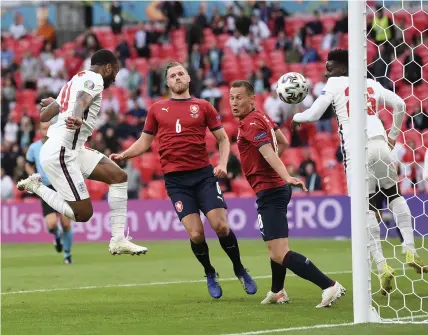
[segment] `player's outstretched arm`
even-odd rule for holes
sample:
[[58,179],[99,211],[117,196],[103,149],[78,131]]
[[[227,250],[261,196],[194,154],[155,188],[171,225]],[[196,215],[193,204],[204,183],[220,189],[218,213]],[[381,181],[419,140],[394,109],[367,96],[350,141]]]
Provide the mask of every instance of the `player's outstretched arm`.
[[306,123],[318,121],[325,112],[332,102],[332,97],[329,95],[320,95],[315,101],[310,108],[301,113],[294,114],[293,121],[299,123]]
[[148,133],[143,132],[138,140],[131,145],[127,150],[120,154],[111,154],[109,158],[114,161],[117,161],[129,159],[136,157],[148,150],[153,141],[154,137],[154,135],[146,134]]
[[394,148],[396,140],[400,133],[403,120],[406,110],[406,105],[404,101],[395,93],[384,88],[382,88],[382,97],[386,105],[393,107],[393,125],[390,130],[388,134],[388,141],[391,148]]
[[259,148],[260,153],[262,154],[264,158],[269,164],[287,184],[295,185],[299,187],[303,190],[307,192],[307,190],[304,182],[297,178],[291,177],[288,172],[286,168],[278,156],[273,149],[269,142]]
[[287,139],[279,128],[275,131],[276,141],[277,139],[278,153],[278,157],[281,157],[284,151],[289,145],[289,143]]
[[220,129],[213,131],[213,135],[216,137],[219,148],[220,157],[219,158],[219,164],[214,169],[214,175],[218,178],[225,178],[227,175],[227,164],[230,152],[230,143],[227,135],[224,129],[220,127]]

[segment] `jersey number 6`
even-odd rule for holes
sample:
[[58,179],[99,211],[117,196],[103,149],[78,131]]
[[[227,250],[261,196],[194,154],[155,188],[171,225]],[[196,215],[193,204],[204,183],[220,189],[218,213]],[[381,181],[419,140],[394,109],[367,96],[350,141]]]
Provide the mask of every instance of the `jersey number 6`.
[[[367,90],[367,97],[368,95],[367,102],[367,114],[370,115],[375,115],[376,113],[376,102],[375,98],[369,96],[374,94],[374,91],[372,87],[368,87]],[[349,97],[349,88],[348,86],[345,90],[345,96]],[[346,105],[348,113],[348,117],[350,113],[349,103],[349,99]]]
[[177,119],[176,126],[176,133],[181,133],[182,128],[181,127],[180,121],[181,120]]

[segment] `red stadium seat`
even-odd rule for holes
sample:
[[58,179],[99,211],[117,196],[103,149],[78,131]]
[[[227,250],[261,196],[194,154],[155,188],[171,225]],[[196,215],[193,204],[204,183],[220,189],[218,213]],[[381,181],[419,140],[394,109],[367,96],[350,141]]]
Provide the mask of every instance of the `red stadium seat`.
[[231,180],[232,190],[234,192],[240,195],[245,193],[246,194],[250,193],[252,192],[254,196],[254,193],[251,187],[245,178],[238,178],[236,179]]
[[147,198],[150,199],[166,199],[167,197],[167,192],[165,186],[165,184],[163,180],[153,180],[155,181],[150,181],[147,187]]

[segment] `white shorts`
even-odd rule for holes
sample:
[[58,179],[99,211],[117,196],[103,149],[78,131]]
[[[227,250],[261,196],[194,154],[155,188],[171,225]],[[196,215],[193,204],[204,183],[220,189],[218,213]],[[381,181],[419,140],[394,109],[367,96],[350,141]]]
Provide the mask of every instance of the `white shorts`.
[[373,194],[376,193],[377,189],[388,189],[396,185],[398,181],[397,169],[391,156],[391,151],[387,143],[384,139],[373,139],[368,141],[368,168],[369,178],[368,184],[369,194]]
[[[376,193],[377,189],[388,189],[396,185],[398,181],[397,171],[394,164],[388,144],[384,139],[376,138],[377,139],[368,140],[368,153],[367,157],[368,163],[368,195]],[[345,168],[348,190],[348,195],[350,195],[351,176],[352,174],[350,164],[349,153],[346,158],[347,158]]]
[[66,148],[51,138],[44,143],[40,152],[40,159],[42,167],[52,185],[65,201],[77,201],[89,198],[89,194],[85,184],[84,179],[90,175],[104,155],[95,150],[84,148],[73,150]]

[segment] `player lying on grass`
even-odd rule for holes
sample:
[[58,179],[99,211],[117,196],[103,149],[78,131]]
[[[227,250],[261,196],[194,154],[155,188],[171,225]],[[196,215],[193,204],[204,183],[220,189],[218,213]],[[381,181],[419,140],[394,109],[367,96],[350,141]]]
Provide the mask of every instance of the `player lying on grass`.
[[[377,265],[383,293],[391,292],[394,273],[393,269],[387,265],[382,249],[380,239],[380,229],[376,216],[378,197],[384,194],[387,198],[389,209],[393,212],[397,225],[400,230],[407,248],[406,263],[418,273],[428,272],[428,269],[416,252],[410,211],[405,199],[401,196],[398,185],[398,175],[390,151],[395,145],[396,139],[400,133],[406,106],[403,100],[396,94],[386,89],[381,84],[371,79],[367,79],[367,117],[369,188],[370,205],[366,220],[368,227],[369,240],[371,253]],[[350,162],[349,125],[349,88],[348,65],[348,50],[338,49],[329,52],[325,75],[328,80],[320,96],[308,110],[294,115],[293,121],[297,123],[314,122],[320,119],[330,104],[332,104],[337,118],[349,193],[352,174]],[[379,110],[385,105],[393,107],[393,125],[387,136],[381,121],[378,116]]]
[[306,257],[289,249],[287,211],[287,207],[291,198],[291,185],[295,185],[307,191],[304,184],[301,180],[290,176],[280,158],[285,148],[288,144],[284,136],[268,115],[255,108],[255,95],[253,86],[247,81],[234,81],[230,90],[230,104],[233,114],[240,120],[238,134],[238,146],[243,170],[250,185],[256,193],[257,201],[258,221],[262,238],[266,243],[271,261],[272,277],[272,286],[262,304],[277,303],[281,304],[288,302],[289,298],[284,288],[284,282],[287,268],[302,278],[310,281],[322,289],[322,300],[316,307],[329,307],[346,292],[343,286],[329,278],[323,273]]
[[[42,209],[48,231],[55,237],[54,244],[56,251],[61,252],[64,248],[64,264],[71,264],[72,262],[71,248],[73,240],[73,233],[70,219],[62,214],[58,214],[62,228],[62,235],[57,225],[58,216],[56,211],[41,198],[42,205]],[[54,190],[48,178],[41,167],[40,156],[40,151],[47,138],[47,132],[50,124],[41,122],[40,125],[40,130],[42,137],[42,139],[31,144],[26,155],[26,164],[25,168],[28,175],[36,174],[36,170],[40,174],[42,179],[42,183],[53,190]]]
[[91,67],[87,70],[79,72],[62,88],[56,101],[49,100],[50,104],[42,109],[41,121],[46,122],[58,115],[56,122],[48,128],[48,139],[44,144],[40,152],[41,166],[55,190],[51,189],[41,183],[41,176],[36,174],[18,182],[18,189],[38,194],[51,208],[77,222],[86,222],[92,217],[93,211],[91,200],[85,184],[84,178],[100,181],[110,185],[108,195],[112,235],[109,247],[110,254],[143,254],[147,252],[147,248],[136,245],[123,235],[127,217],[127,174],[115,163],[99,152],[85,147],[84,144],[92,133],[100,110],[103,90],[113,83],[120,67],[118,59],[111,51],[104,49],[95,52],[91,59]]
[[[155,136],[159,137],[159,153],[167,191],[177,214],[189,235],[191,248],[195,256],[204,268],[209,292],[212,297],[217,299],[222,296],[222,290],[218,280],[218,274],[210,262],[209,251],[205,238],[203,224],[200,217],[200,210],[204,213],[218,237],[220,244],[232,262],[235,274],[242,284],[247,294],[254,294],[258,291],[256,284],[241,263],[239,247],[237,239],[227,222],[226,215],[226,205],[217,178],[224,178],[227,174],[226,167],[230,149],[230,143],[221,123],[220,117],[214,107],[207,101],[191,97],[189,91],[190,76],[181,63],[173,62],[167,65],[165,76],[167,80],[167,84],[171,91],[171,99],[157,102],[150,106],[144,128],[140,138],[129,148],[121,154],[113,154],[109,156],[114,160],[132,159],[148,150]],[[217,140],[220,152],[219,165],[214,168],[210,165],[205,139],[207,127],[213,133]]]

